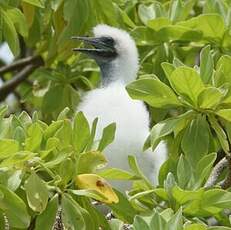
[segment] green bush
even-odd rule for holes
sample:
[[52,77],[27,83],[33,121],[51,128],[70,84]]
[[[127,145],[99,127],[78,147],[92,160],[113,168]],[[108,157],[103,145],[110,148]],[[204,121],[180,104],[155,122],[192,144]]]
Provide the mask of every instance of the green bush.
[[[3,82],[0,88],[0,100],[3,104],[0,108],[0,229],[62,229],[62,223],[68,229],[111,229],[116,230],[128,227],[135,230],[148,229],[180,230],[231,229],[230,215],[231,211],[231,39],[231,0],[177,0],[165,1],[141,0],[0,0],[0,44],[7,43],[15,58],[12,64],[7,65],[1,59],[0,70],[0,77]],[[153,121],[149,136],[144,144],[144,149],[150,148],[154,150],[160,141],[164,140],[168,147],[168,158],[161,168],[159,174],[159,186],[154,186],[145,178],[133,156],[129,156],[128,160],[131,170],[127,172],[119,169],[109,168],[98,171],[107,161],[102,152],[113,140],[116,127],[114,122],[105,128],[101,140],[95,142],[95,132],[97,128],[97,119],[90,126],[83,113],[75,111],[84,93],[97,87],[100,81],[99,70],[96,64],[85,56],[73,53],[72,48],[82,45],[70,40],[71,36],[89,34],[94,25],[103,23],[122,28],[130,32],[137,44],[140,56],[140,67],[138,79],[127,85],[126,89],[131,98],[144,101],[148,107]],[[115,190],[107,183],[107,179],[132,180],[134,185],[126,196]],[[110,221],[92,204],[93,200],[101,201],[111,209],[115,217]],[[105,193],[92,186],[97,181],[103,182],[107,189]],[[9,100],[5,100],[9,94],[14,94],[14,105],[5,106]]]

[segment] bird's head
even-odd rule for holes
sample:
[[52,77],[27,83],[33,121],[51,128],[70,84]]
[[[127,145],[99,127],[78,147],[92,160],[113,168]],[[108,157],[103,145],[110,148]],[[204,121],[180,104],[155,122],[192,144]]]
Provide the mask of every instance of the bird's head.
[[119,81],[127,83],[135,79],[138,69],[138,54],[136,46],[134,41],[131,37],[127,32],[117,28],[106,25],[98,25],[93,28],[94,37],[72,37],[84,42],[86,44],[92,46],[89,48],[75,48],[74,51],[79,51],[86,54],[97,62],[101,69],[103,80],[109,82],[115,81]]

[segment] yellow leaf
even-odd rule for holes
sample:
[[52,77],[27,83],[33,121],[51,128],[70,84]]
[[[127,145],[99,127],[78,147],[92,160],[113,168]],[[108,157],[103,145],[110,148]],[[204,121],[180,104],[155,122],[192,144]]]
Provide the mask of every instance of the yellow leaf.
[[114,203],[118,203],[119,201],[118,197],[117,196],[110,185],[109,184],[105,179],[95,174],[81,174],[77,176],[75,182],[77,187],[81,189],[89,189],[94,190],[103,195],[106,199],[101,201],[109,204]]

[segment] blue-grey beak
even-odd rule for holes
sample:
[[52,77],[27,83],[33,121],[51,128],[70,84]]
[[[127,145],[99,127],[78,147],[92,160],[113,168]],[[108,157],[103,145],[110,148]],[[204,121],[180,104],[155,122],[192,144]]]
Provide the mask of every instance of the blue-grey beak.
[[116,57],[117,54],[113,44],[110,40],[104,37],[96,37],[98,38],[92,37],[83,37],[75,36],[71,38],[74,39],[78,39],[76,40],[82,41],[86,44],[88,44],[94,47],[95,48],[74,48],[73,51],[78,51],[86,54],[96,59],[99,58],[112,58]]

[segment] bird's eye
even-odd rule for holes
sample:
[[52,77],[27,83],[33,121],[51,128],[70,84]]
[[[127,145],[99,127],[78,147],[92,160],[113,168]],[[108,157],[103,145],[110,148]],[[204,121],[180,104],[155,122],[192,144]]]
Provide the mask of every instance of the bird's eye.
[[112,47],[112,45],[113,47],[115,42],[114,39],[112,37],[102,37],[101,40],[105,43]]

